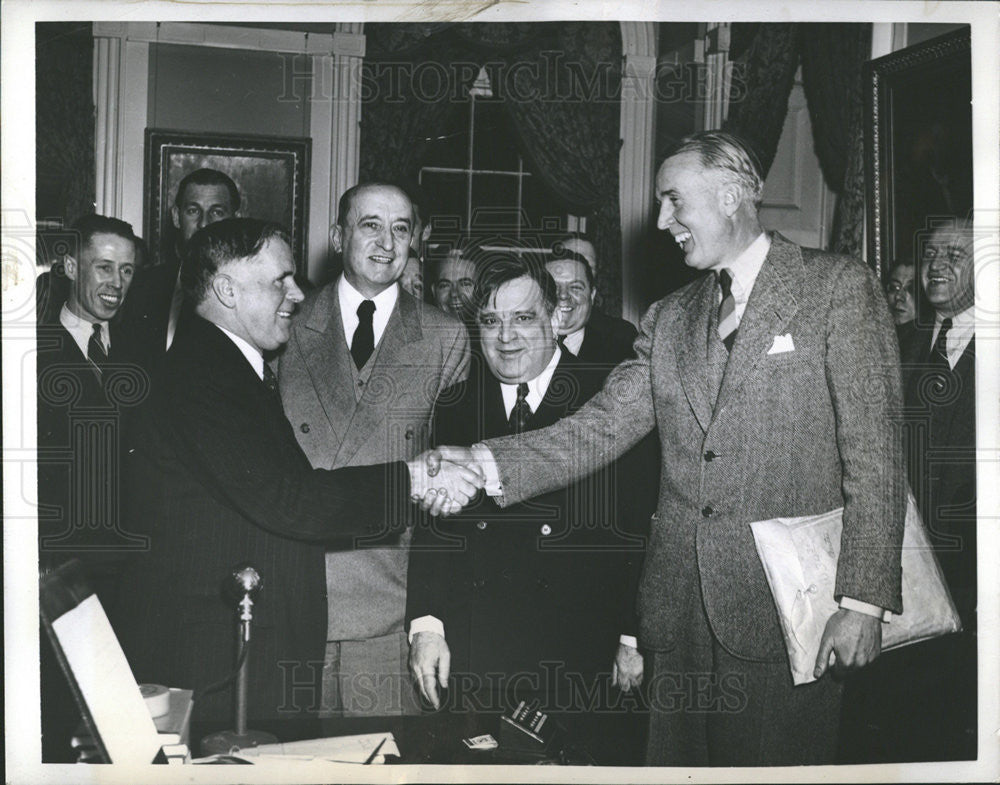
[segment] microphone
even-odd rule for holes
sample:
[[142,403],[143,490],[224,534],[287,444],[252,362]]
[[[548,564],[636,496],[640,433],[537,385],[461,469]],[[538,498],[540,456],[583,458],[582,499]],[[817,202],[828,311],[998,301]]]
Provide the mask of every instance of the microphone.
[[263,580],[258,570],[252,565],[245,563],[235,567],[226,583],[226,591],[236,600],[239,611],[238,644],[238,669],[236,675],[235,729],[208,735],[201,740],[201,754],[205,756],[216,754],[229,754],[235,750],[278,742],[277,737],[262,731],[248,730],[246,725],[249,654],[254,601],[263,588]]

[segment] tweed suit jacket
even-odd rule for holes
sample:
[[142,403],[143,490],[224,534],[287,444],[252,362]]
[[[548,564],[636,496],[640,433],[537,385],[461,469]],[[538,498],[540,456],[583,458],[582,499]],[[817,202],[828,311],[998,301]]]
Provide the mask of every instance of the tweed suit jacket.
[[[748,524],[756,520],[821,513],[844,505],[844,526],[835,592],[897,612],[901,610],[900,553],[905,507],[903,458],[896,424],[901,400],[898,348],[884,299],[872,272],[852,259],[800,247],[775,234],[753,289],[714,404],[707,363],[711,342],[719,339],[708,327],[717,308],[714,277],[705,275],[653,305],[643,318],[636,346],[637,357],[613,370],[602,391],[575,415],[550,428],[521,437],[486,441],[498,462],[505,505],[563,485],[636,442],[655,426],[659,429],[662,463],[657,519],[653,523],[639,594],[640,642],[651,649],[667,651],[685,640],[684,614],[700,584],[708,619],[717,640],[734,655],[760,661],[781,661],[785,656],[777,615]],[[791,335],[794,351],[770,353],[776,336]]]
[[[235,600],[227,596],[224,586],[235,565],[249,562],[260,571],[264,585],[255,603],[250,672],[248,718],[275,718],[318,709],[318,685],[308,690],[310,680],[319,676],[325,641],[324,544],[368,535],[391,493],[409,493],[406,464],[349,468],[334,472],[311,470],[273,393],[269,392],[236,345],[215,326],[197,316],[167,354],[132,432],[125,467],[127,524],[149,537],[149,550],[128,564],[113,622],[137,680],[200,689],[230,674],[235,664]],[[195,718],[231,721],[231,688],[196,701]]]
[[[375,351],[362,371],[355,368],[343,327],[336,280],[307,297],[294,321],[291,340],[278,360],[278,375],[283,405],[299,443],[314,468],[335,468],[410,459],[429,447],[430,423],[434,401],[443,390],[467,376],[469,348],[467,331],[459,321],[399,290],[398,302]],[[405,585],[409,532],[386,526],[380,537],[351,552],[330,552],[327,556],[327,574],[337,579],[328,583],[330,614],[328,640],[358,640],[382,636],[402,629],[405,611]]]

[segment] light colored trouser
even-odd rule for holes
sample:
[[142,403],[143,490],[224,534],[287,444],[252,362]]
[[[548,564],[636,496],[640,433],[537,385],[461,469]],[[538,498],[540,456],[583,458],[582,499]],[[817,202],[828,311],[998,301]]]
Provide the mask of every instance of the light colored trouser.
[[381,637],[356,641],[327,641],[324,660],[320,718],[344,716],[387,716],[420,714],[420,709],[407,666],[409,648],[405,632],[399,631]]

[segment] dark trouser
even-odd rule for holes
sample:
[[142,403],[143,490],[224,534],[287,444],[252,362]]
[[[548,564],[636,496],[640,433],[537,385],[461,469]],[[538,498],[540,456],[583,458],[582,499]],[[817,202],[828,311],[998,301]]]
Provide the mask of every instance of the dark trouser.
[[794,687],[787,662],[763,663],[740,659],[727,652],[712,635],[699,594],[696,606],[689,611],[688,637],[672,651],[653,653],[651,667],[647,666],[650,724],[646,760],[648,766],[751,766],[827,764],[835,762],[842,686],[828,675],[811,684]]

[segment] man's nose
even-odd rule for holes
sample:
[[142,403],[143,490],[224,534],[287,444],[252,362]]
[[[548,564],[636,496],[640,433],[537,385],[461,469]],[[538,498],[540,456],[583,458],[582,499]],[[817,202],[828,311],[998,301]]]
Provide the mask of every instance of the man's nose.
[[298,303],[304,301],[304,294],[295,282],[293,280],[289,285],[286,292],[286,298],[294,303]]
[[120,289],[122,285],[122,277],[120,269],[114,269],[111,274],[111,278],[109,282],[111,286],[115,288]]
[[383,227],[379,232],[377,238],[377,242],[380,247],[386,250],[391,250],[393,246],[392,236],[390,227]]
[[661,205],[657,222],[657,228],[661,230],[667,230],[673,219],[673,209],[669,202],[664,201]]
[[563,303],[569,303],[571,300],[569,289],[566,287],[557,287],[557,298],[558,302]]
[[498,337],[499,342],[507,343],[512,337],[511,326],[504,322],[501,322],[499,326]]

